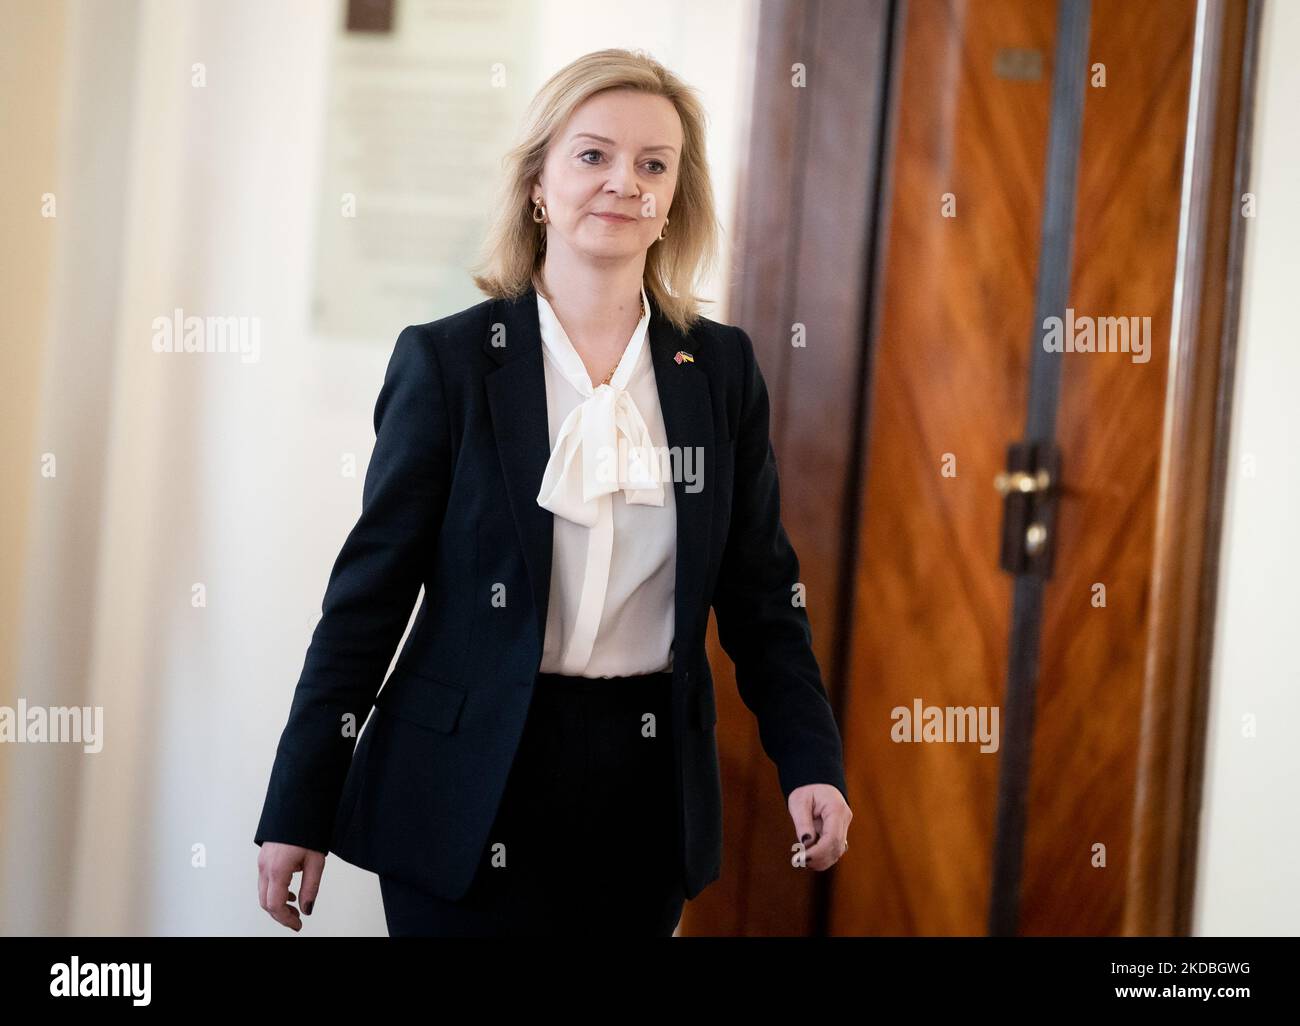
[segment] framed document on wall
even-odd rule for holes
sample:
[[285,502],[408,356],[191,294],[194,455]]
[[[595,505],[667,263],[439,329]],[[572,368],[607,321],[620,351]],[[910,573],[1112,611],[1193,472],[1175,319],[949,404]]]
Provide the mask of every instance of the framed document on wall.
[[312,327],[319,336],[390,339],[396,328],[433,319],[439,311],[462,309],[481,298],[466,271],[475,258],[505,153],[533,86],[534,5],[522,0],[347,0],[340,7],[338,33],[331,51],[315,246]]

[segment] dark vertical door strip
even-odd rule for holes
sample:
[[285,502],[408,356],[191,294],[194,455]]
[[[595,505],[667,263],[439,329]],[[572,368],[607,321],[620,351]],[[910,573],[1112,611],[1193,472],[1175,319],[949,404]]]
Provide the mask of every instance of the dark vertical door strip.
[[[1084,97],[1088,79],[1090,0],[1059,0],[1046,169],[1044,207],[1037,278],[1034,322],[1030,334],[1031,355],[1028,405],[1024,447],[1048,451],[1053,446],[1061,375],[1061,353],[1047,352],[1042,345],[1044,319],[1053,316],[1064,318],[1070,281],[1077,178]],[[1002,720],[1001,757],[988,933],[995,936],[1015,935],[1018,929],[1021,873],[1039,655],[1044,577],[1034,571],[1015,575],[1006,693]]]

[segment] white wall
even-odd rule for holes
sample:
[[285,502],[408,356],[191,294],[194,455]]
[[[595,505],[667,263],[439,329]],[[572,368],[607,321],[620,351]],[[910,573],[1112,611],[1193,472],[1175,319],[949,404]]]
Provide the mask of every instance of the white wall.
[[[1300,717],[1300,406],[1300,338],[1294,311],[1300,272],[1300,133],[1296,129],[1296,104],[1300,94],[1300,4],[1271,0],[1264,5],[1251,187],[1257,202],[1257,217],[1249,222],[1214,665],[1207,737],[1207,774],[1202,817],[1194,932],[1203,935],[1295,935],[1300,932],[1300,876],[1296,860],[1300,842],[1300,748],[1295,739]],[[1254,736],[1247,736],[1247,718],[1254,718]]]
[[[117,350],[115,340],[123,293],[123,240],[127,224],[124,202],[132,118],[126,102],[133,88],[138,6],[129,2],[116,7],[55,4],[39,9],[60,32],[62,82],[48,91],[0,97],[5,104],[31,103],[56,129],[57,159],[38,192],[27,195],[20,218],[39,223],[53,244],[54,261],[43,270],[48,279],[39,308],[40,322],[21,343],[42,349],[41,378],[31,413],[33,443],[22,449],[20,465],[30,484],[29,539],[20,559],[22,582],[15,676],[3,687],[6,705],[78,705],[91,701],[96,590],[102,550],[110,541],[103,529]],[[66,744],[0,745],[0,763],[8,793],[1,824],[0,926],[6,933],[65,932],[71,927],[82,784],[104,766],[101,757]],[[135,724],[109,719],[116,730],[121,752],[138,748]],[[55,198],[54,217],[44,218],[36,200],[47,192]],[[47,453],[55,459],[54,476],[45,476],[41,463]],[[27,154],[16,135],[10,138],[23,161]],[[6,436],[7,444],[22,446],[23,435]],[[130,874],[112,890],[130,885]],[[6,8],[5,33],[13,22]],[[4,232],[6,247],[15,236]]]
[[[20,636],[24,605],[24,568],[36,525],[31,521],[39,480],[32,472],[32,453],[45,451],[37,416],[55,258],[55,220],[39,216],[43,199],[54,187],[60,150],[58,119],[68,44],[61,3],[43,9],[22,0],[0,0],[0,139],[7,140],[3,161],[4,188],[0,193],[0,321],[0,355],[5,369],[0,407],[0,480],[5,484],[0,490],[0,706],[14,707],[19,692]],[[13,779],[3,771],[8,763],[0,752],[0,825],[10,805]],[[24,102],[4,102],[7,97],[22,97]]]
[[[376,324],[369,343],[325,343],[307,330],[327,57],[339,7],[319,0],[66,0],[68,51],[54,295],[48,330],[51,352],[38,414],[42,446],[62,453],[59,488],[36,488],[19,680],[11,693],[33,703],[103,705],[106,747],[94,756],[60,745],[3,747],[12,805],[0,826],[0,931],[11,934],[288,934],[257,907],[254,833],[278,739],[334,558],[359,510],[362,476],[373,441],[372,408],[401,323]],[[538,79],[521,86],[520,108],[545,76],[584,51],[612,45],[645,48],[699,88],[714,118],[709,141],[722,222],[731,225],[752,50],[750,2],[667,0],[648,10],[638,2],[553,3],[538,4]],[[149,346],[151,319],[176,307],[200,314],[260,316],[261,361],[248,365],[226,354],[158,355]],[[331,857],[309,933],[385,934],[377,877]],[[199,61],[209,69],[207,89],[191,88],[190,67]],[[341,477],[340,456],[356,453],[358,477]],[[193,584],[206,587],[206,607],[191,606]],[[193,865],[195,845],[202,846],[207,865]],[[722,277],[707,292],[727,296]]]

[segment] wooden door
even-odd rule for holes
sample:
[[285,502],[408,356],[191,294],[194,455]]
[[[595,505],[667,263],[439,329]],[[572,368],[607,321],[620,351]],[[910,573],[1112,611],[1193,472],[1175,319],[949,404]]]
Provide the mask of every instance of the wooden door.
[[[1031,612],[1013,603],[1013,578],[999,565],[1004,503],[993,482],[1025,428],[1032,353],[1044,338],[1035,314],[1059,6],[1034,0],[764,3],[735,317],[752,335],[770,387],[785,523],[800,556],[817,651],[845,738],[854,847],[830,874],[794,876],[785,861],[792,830],[752,724],[732,688],[729,662],[712,640],[726,811],[724,879],[687,907],[683,934],[977,935],[988,932],[997,834],[1004,705],[1013,636]],[[1216,443],[1226,425],[1221,354],[1230,354],[1229,270],[1240,233],[1228,229],[1235,163],[1247,148],[1235,128],[1249,89],[1243,63],[1247,2],[1216,3],[1198,35],[1195,0],[1092,2],[1067,303],[1080,318],[1136,318],[1146,351],[1066,353],[1052,404],[1062,469],[1051,574],[1037,604],[1038,658],[1016,927],[1020,933],[1115,934],[1173,921],[1171,888],[1155,885],[1162,869],[1188,860],[1180,843],[1194,828],[1197,688],[1209,625],[1200,613],[1180,627],[1173,613],[1213,587],[1212,570],[1176,547],[1212,545]],[[958,741],[953,718],[934,741],[911,719],[916,709],[970,712],[973,737]],[[1184,197],[1193,71],[1202,83],[1198,132],[1212,127]],[[791,351],[790,327],[805,324],[816,349]],[[789,68],[807,65],[810,89],[789,89]],[[1174,323],[1175,278],[1182,266],[1183,315]],[[1193,50],[1213,38],[1215,51],[1193,69]],[[1179,522],[1179,497],[1191,498],[1186,524]],[[996,748],[977,733],[996,726]]]
[[[998,566],[1003,503],[992,484],[1025,420],[1056,16],[1055,5],[1003,0],[965,4],[917,0],[908,4],[887,268],[872,398],[867,490],[846,715],[853,787],[864,797],[854,826],[876,864],[872,871],[838,876],[832,926],[841,933],[980,934],[986,932],[1000,757],[991,744],[953,739],[899,742],[890,711],[934,706],[1002,713],[1012,615],[1011,577]],[[1022,931],[1090,934],[1119,932],[1133,796],[1178,226],[1194,7],[1180,0],[1140,4],[1101,0],[1092,6],[1089,65],[1100,65],[1086,93],[1070,301],[1081,317],[1149,317],[1151,346],[1140,364],[1124,353],[1073,353],[1064,359],[1057,427],[1063,475],[1053,578],[1045,588],[1022,895]],[[1104,845],[1106,867],[1095,866],[1096,844]]]

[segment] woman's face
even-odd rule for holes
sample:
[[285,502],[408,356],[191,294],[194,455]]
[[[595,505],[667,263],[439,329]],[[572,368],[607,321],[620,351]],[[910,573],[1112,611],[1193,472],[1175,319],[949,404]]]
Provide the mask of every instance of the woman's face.
[[[594,95],[576,110],[551,143],[539,181],[533,184],[532,198],[543,202],[549,223],[545,226],[548,255],[562,247],[577,257],[597,261],[626,259],[644,254],[659,235],[675,194],[683,137],[681,122],[674,105],[666,97],[617,88]],[[624,219],[598,216],[602,214],[624,215]]]

